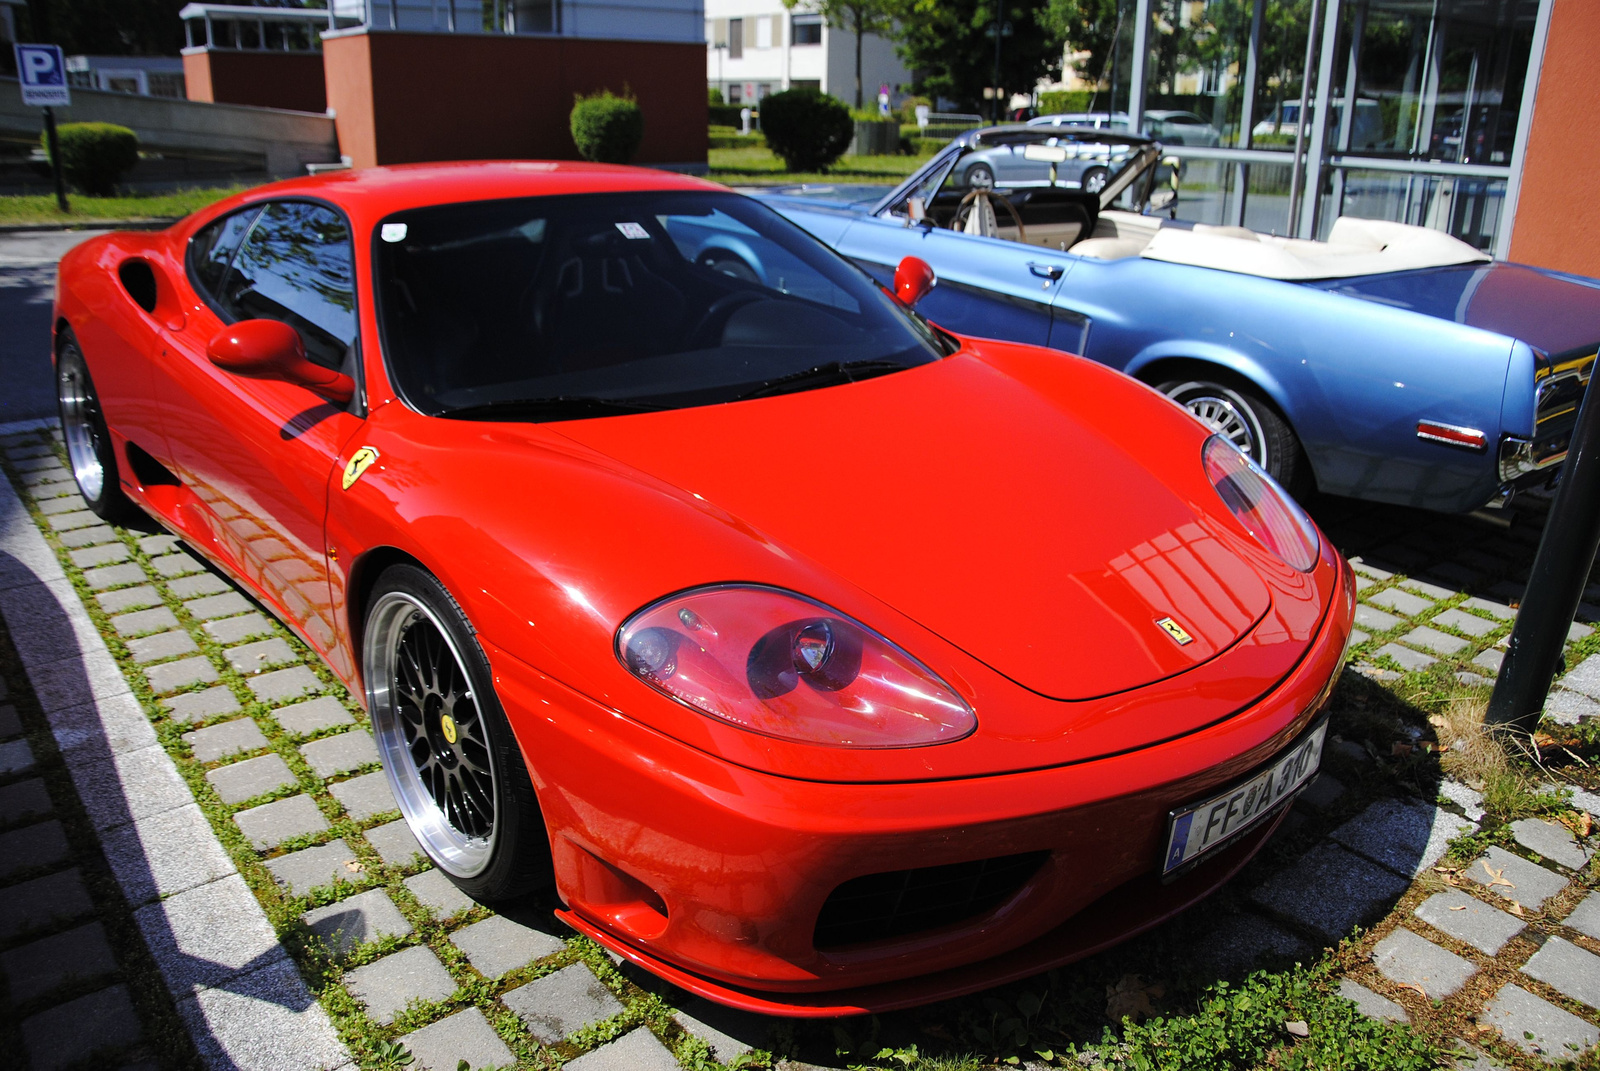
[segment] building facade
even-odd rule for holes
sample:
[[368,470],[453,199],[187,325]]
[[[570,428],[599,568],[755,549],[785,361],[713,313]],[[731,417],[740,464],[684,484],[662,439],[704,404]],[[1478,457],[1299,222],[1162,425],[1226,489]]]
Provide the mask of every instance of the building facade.
[[[819,14],[800,5],[792,10],[778,0],[705,0],[706,82],[732,104],[757,102],[771,93],[793,88],[812,88],[854,104],[856,36],[828,25]],[[862,41],[862,104],[874,108],[881,85],[890,87],[891,103],[897,103],[909,90],[910,76],[889,41],[869,33]]]

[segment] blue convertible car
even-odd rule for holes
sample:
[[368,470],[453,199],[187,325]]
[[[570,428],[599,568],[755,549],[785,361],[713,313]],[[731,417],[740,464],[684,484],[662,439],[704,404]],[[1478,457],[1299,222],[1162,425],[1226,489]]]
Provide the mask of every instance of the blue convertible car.
[[[1177,191],[1155,186],[1162,155],[1158,143],[1105,131],[1000,126],[964,134],[888,195],[858,188],[782,188],[761,194],[768,203],[888,284],[900,259],[911,254],[932,264],[940,281],[918,310],[952,331],[1046,345],[1120,368],[1171,397],[1233,440],[1288,487],[1454,512],[1504,504],[1515,491],[1554,477],[1600,344],[1600,282],[1493,260],[1441,231],[1341,216],[1325,241],[1286,240],[1240,228],[1182,222],[1149,214]],[[1060,158],[1059,181],[983,190],[963,183],[965,158],[999,148],[1045,162]],[[1074,135],[1101,150],[1115,140],[1120,164],[1097,193],[1083,190],[1072,169]],[[761,273],[732,236],[711,237],[705,253],[732,270]]]

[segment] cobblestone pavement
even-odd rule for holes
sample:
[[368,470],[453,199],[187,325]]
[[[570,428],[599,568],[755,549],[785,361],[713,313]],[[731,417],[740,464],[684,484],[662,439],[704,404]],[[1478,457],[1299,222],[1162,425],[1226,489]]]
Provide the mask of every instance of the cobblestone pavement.
[[[109,528],[83,507],[54,442],[43,431],[0,438],[5,470],[29,504],[154,731],[243,880],[357,1063],[378,1067],[380,1041],[400,1040],[423,1067],[571,1065],[582,1070],[699,1068],[795,1037],[790,1026],[708,1005],[616,963],[594,944],[560,927],[544,902],[494,912],[469,900],[425,861],[394,808],[358,705],[288,632],[168,536]],[[1539,530],[1341,502],[1319,506],[1319,520],[1360,572],[1360,630],[1339,695],[1352,713],[1329,743],[1323,773],[1297,803],[1264,853],[1211,902],[1125,948],[1096,958],[1171,955],[1216,977],[1317,956],[1361,926],[1342,989],[1365,1012],[1462,1037],[1464,1066],[1535,1066],[1600,1042],[1600,905],[1591,845],[1555,822],[1526,818],[1468,865],[1442,864],[1447,843],[1483,820],[1482,800],[1471,787],[1422,775],[1427,729],[1394,714],[1421,694],[1483,694],[1493,679]],[[1563,725],[1600,713],[1599,636],[1579,622],[1570,637],[1570,672],[1552,695],[1549,717]],[[20,883],[0,875],[0,896],[38,899]],[[0,800],[25,780],[11,772],[0,778]],[[226,927],[226,904],[195,906]],[[1600,796],[1578,793],[1575,803],[1600,814]],[[302,1066],[333,1066],[331,1055]]]

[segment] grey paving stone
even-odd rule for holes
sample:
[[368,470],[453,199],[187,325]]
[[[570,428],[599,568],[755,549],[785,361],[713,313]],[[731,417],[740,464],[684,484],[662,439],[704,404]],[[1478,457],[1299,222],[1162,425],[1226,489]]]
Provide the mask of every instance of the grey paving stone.
[[114,972],[118,967],[100,922],[91,923],[22,945],[0,954],[0,968],[7,980],[10,999],[18,1005],[53,991],[69,981],[88,981]]
[[1394,643],[1387,643],[1373,652],[1374,656],[1389,656],[1405,670],[1412,671],[1424,668],[1434,663],[1436,659],[1432,657]]
[[31,472],[52,469],[65,473],[69,470],[52,453],[41,453],[29,458],[14,460],[13,467],[19,472]]
[[314,699],[278,708],[272,711],[272,715],[286,732],[298,735],[307,735],[334,726],[351,724],[354,720],[347,709],[333,696],[324,696]]
[[1527,1052],[1554,1060],[1571,1058],[1600,1041],[1600,1030],[1579,1018],[1514,985],[1505,985],[1481,1014],[1478,1021],[1495,1027],[1507,1041]]
[[677,1071],[678,1065],[676,1059],[647,1028],[640,1027],[618,1039],[602,1046],[564,1065],[571,1071]]
[[1473,664],[1480,666],[1492,674],[1497,675],[1500,669],[1504,656],[1504,651],[1492,648],[1481,652],[1472,659]]
[[62,861],[67,857],[69,850],[62,826],[58,821],[51,820],[0,834],[0,879],[26,869],[50,865]]
[[380,770],[330,785],[329,790],[355,821],[364,821],[378,814],[395,810],[398,806],[389,787],[386,774]]
[[141,703],[130,693],[123,692],[106,697],[97,702],[58,710],[51,715],[52,733],[63,756],[70,767],[86,761],[92,762],[107,752],[121,754],[153,746],[159,741]]
[[111,618],[111,623],[119,635],[126,637],[159,631],[179,628],[179,622],[171,610],[164,606],[158,606],[154,608],[125,614]]
[[1494,683],[1493,679],[1474,672],[1458,671],[1454,675],[1458,682],[1469,687],[1489,686]]
[[207,657],[200,655],[150,667],[144,671],[152,691],[159,694],[168,693],[193,684],[215,682],[218,678],[218,672]]
[[292,896],[301,896],[320,886],[339,880],[357,880],[361,873],[358,860],[342,838],[323,845],[298,851],[266,861],[265,865],[279,883],[287,888]]
[[257,636],[270,635],[273,631],[272,622],[263,614],[256,612],[239,615],[206,622],[203,627],[217,642],[226,645],[235,644]]
[[356,769],[366,764],[380,762],[380,757],[370,734],[360,729],[319,739],[301,746],[299,750],[319,777],[327,778]]
[[1409,1022],[1409,1016],[1403,1006],[1345,977],[1340,982],[1338,989],[1339,995],[1353,1002],[1361,1013],[1371,1018],[1402,1022]]
[[1414,878],[1434,864],[1444,854],[1450,840],[1473,827],[1472,823],[1450,812],[1431,805],[1385,798],[1373,804],[1329,835],[1332,839],[1399,874]]
[[203,885],[236,872],[235,866],[216,838],[200,808],[192,802],[185,806],[142,818],[105,833],[101,845],[128,902],[136,906]]
[[94,909],[77,867],[0,889],[0,938],[10,938],[29,930],[40,928],[53,922],[73,920],[92,913]]
[[365,831],[363,836],[385,862],[392,866],[408,867],[417,855],[422,855],[421,846],[412,835],[403,820],[397,820]]
[[164,577],[178,577],[201,571],[204,567],[195,558],[182,551],[177,551],[172,553],[152,558],[150,564]]
[[310,796],[301,794],[236,813],[233,818],[240,829],[256,849],[272,849],[292,837],[321,832],[331,827]]
[[186,723],[203,720],[222,714],[240,710],[238,701],[227,686],[219,686],[202,691],[188,693],[161,700],[174,719]]
[[440,1001],[450,996],[457,988],[449,973],[428,948],[417,945],[346,973],[344,980],[352,995],[366,1005],[369,1016],[379,1023],[387,1025],[413,1000]]
[[1441,1000],[1459,991],[1476,969],[1471,962],[1440,947],[1409,930],[1400,927],[1379,942],[1373,949],[1373,962],[1381,974],[1398,984],[1419,986],[1430,999]]
[[1374,605],[1395,611],[1409,617],[1429,609],[1434,605],[1433,601],[1400,588],[1395,587],[1367,597],[1367,601]]
[[1551,936],[1521,969],[1524,973],[1551,986],[1567,996],[1592,1008],[1600,1009],[1600,957],[1580,948],[1558,936]]
[[1455,654],[1469,645],[1468,641],[1429,627],[1423,626],[1413,630],[1400,637],[1400,641],[1412,646],[1422,648],[1440,655],[1448,655]]
[[1321,843],[1309,850],[1293,865],[1278,872],[1249,894],[1252,901],[1305,927],[1329,940],[1341,940],[1352,928],[1386,912],[1408,887],[1409,881],[1333,844]]
[[1456,590],[1414,578],[1408,578],[1401,582],[1401,586],[1435,601],[1442,601],[1450,598],[1458,594]]
[[204,597],[184,603],[186,609],[196,620],[207,621],[222,618],[249,611],[252,607],[248,600],[236,592],[230,592]]
[[243,1071],[315,1071],[325,1068],[342,1068],[350,1059],[326,1013],[308,991],[293,962],[282,959],[233,978],[220,986],[202,989],[177,1004],[206,1068],[239,1068]]
[[1600,793],[1590,792],[1580,789],[1575,786],[1569,785],[1565,786],[1571,790],[1571,802],[1573,806],[1588,812],[1596,818],[1600,818]]
[[143,568],[135,563],[120,564],[88,569],[83,572],[84,581],[93,591],[144,583],[148,580]]
[[[45,520],[53,530],[59,532],[96,525],[100,524],[100,518],[90,511],[82,510],[51,516]],[[45,483],[43,479],[37,483]]]
[[281,757],[275,754],[269,754],[209,771],[205,776],[225,803],[239,803],[295,782],[295,778]]
[[231,666],[238,672],[245,675],[254,675],[273,667],[296,662],[300,659],[283,639],[275,637],[226,649],[225,654]]
[[1584,694],[1592,698],[1600,699],[1600,657],[1590,656],[1571,668],[1569,672],[1558,681],[1561,686]]
[[47,516],[64,513],[87,508],[87,502],[79,495],[65,495],[39,502],[38,505],[41,513]]
[[86,569],[123,562],[131,558],[131,552],[127,546],[119,542],[112,542],[70,551],[68,557],[79,569]]
[[[1526,907],[1538,908],[1566,886],[1566,878],[1497,847],[1491,847],[1486,855],[1473,862],[1463,875],[1496,894],[1519,903]],[[1497,876],[1511,885],[1494,884]]]
[[53,808],[43,781],[38,779],[31,779],[0,787],[0,824],[14,824],[31,817],[47,815]]
[[1593,939],[1600,941],[1600,893],[1590,893],[1573,911],[1562,923]]
[[717,1061],[727,1063],[754,1049],[766,1049],[770,1042],[772,1019],[715,1004],[702,998],[689,998],[673,1016],[682,1029],[707,1043]]
[[498,1036],[481,1011],[476,1008],[470,1008],[403,1036],[400,1040],[413,1055],[416,1061],[409,1066],[420,1071],[455,1071],[462,1060],[471,1068],[509,1066],[515,1063],[515,1056]]
[[1502,602],[1478,597],[1472,597],[1460,604],[1460,608],[1468,608],[1486,613],[1504,621],[1512,620],[1516,615],[1516,610]]
[[1355,646],[1365,642],[1372,637],[1369,633],[1358,628],[1352,628],[1350,636],[1350,646]]
[[323,690],[323,685],[319,678],[307,667],[300,665],[261,674],[250,679],[247,683],[252,692],[262,701],[270,704],[298,698],[309,693]]
[[198,648],[189,634],[182,630],[174,630],[129,640],[127,644],[130,654],[136,663],[149,663],[197,652]]
[[108,526],[102,524],[59,533],[57,537],[66,547],[73,548],[88,546],[112,541],[116,539],[116,532]]
[[1596,701],[1581,693],[1558,687],[1549,692],[1543,713],[1557,724],[1574,725],[1586,719],[1600,716],[1600,701]]
[[23,1021],[21,1028],[24,1043],[36,1071],[52,1071],[81,1063],[100,1050],[120,1048],[136,1043],[140,1036],[140,1023],[125,986],[118,984],[42,1011]]
[[621,1013],[624,1007],[585,964],[577,963],[507,992],[500,998],[524,1023],[532,1035],[546,1045],[552,1045],[578,1030]]
[[565,950],[566,944],[555,936],[521,925],[502,916],[495,917],[467,926],[451,935],[451,942],[463,952],[475,968],[491,979],[545,957]]
[[1372,607],[1362,604],[1357,606],[1355,613],[1355,623],[1359,626],[1374,632],[1383,632],[1403,624],[1403,619]]
[[[456,886],[444,873],[436,869],[430,869],[424,872],[405,879],[404,884],[424,907],[436,918],[443,919],[449,918],[473,907],[476,903]],[[403,822],[395,824],[403,826]]]
[[140,538],[138,542],[139,549],[148,556],[155,557],[170,553],[183,546],[182,541],[176,537],[169,534],[158,534]]
[[1590,635],[1594,631],[1591,627],[1575,622],[1569,628],[1567,634],[1567,642],[1571,643],[1576,642]]
[[1493,620],[1489,620],[1466,612],[1458,608],[1452,608],[1437,615],[1431,619],[1430,624],[1446,626],[1475,637],[1481,637],[1501,627],[1504,622]]
[[0,744],[0,776],[7,776],[22,773],[32,769],[36,761],[31,748],[26,740],[18,739]]
[[1386,580],[1392,577],[1394,573],[1376,566],[1368,562],[1360,555],[1349,559],[1351,566],[1356,572],[1373,578],[1377,580]]
[[1325,810],[1345,794],[1345,786],[1330,774],[1321,772],[1300,794],[1298,802],[1315,810]]
[[2,704],[0,708],[0,738],[5,738],[20,735],[22,731],[22,724],[14,706],[10,704]]
[[239,718],[183,734],[184,741],[190,744],[195,760],[204,763],[209,763],[230,755],[255,750],[267,746],[268,742],[255,722],[249,718]]
[[1511,915],[1456,890],[1448,890],[1429,897],[1415,911],[1415,916],[1439,930],[1491,956],[1496,955],[1509,940],[1522,930],[1524,923]]
[[383,890],[375,889],[305,913],[302,918],[309,929],[324,940],[334,955],[344,955],[362,943],[388,936],[405,936],[413,929]]
[[171,580],[166,586],[169,592],[175,597],[181,600],[191,599],[204,595],[217,594],[231,590],[230,583],[213,573],[201,572]]
[[1516,841],[1524,847],[1547,859],[1571,869],[1581,869],[1587,861],[1590,853],[1582,847],[1565,827],[1534,818],[1527,818],[1511,823],[1510,827]]
[[241,974],[288,957],[242,876],[233,874],[149,904],[135,912],[135,919],[174,997],[186,996],[195,987],[220,985]]

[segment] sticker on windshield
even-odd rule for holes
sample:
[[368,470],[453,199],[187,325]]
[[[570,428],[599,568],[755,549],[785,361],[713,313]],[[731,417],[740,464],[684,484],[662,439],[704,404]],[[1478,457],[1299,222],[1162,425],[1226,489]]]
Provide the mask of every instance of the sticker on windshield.
[[403,241],[406,237],[408,232],[408,226],[404,223],[384,223],[381,228],[380,235],[382,240],[387,243],[395,243]]
[[648,239],[650,235],[646,228],[635,222],[619,222],[614,225],[624,236],[630,239]]

